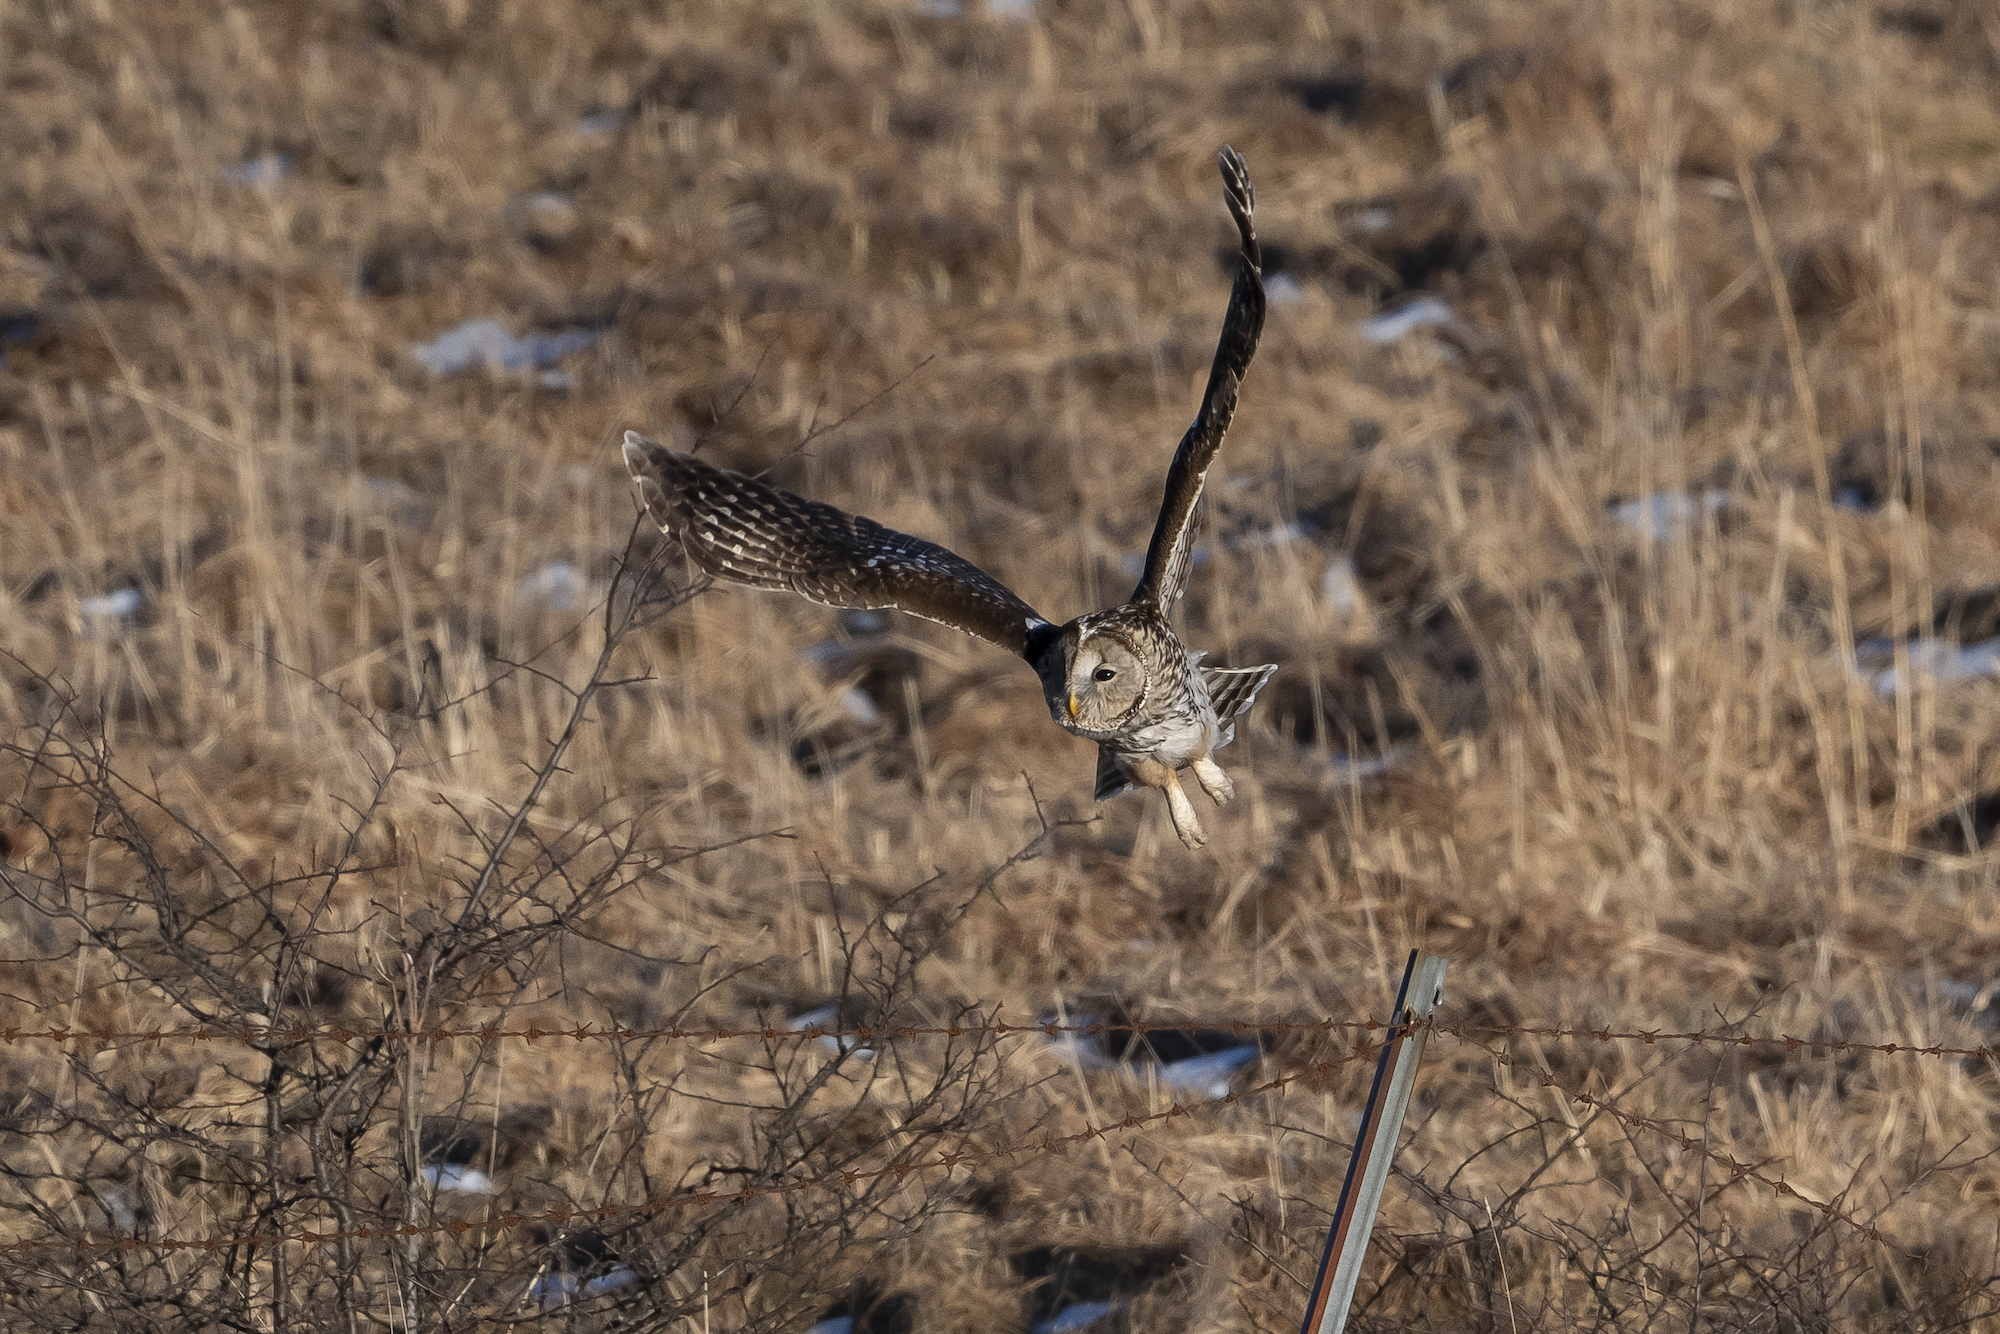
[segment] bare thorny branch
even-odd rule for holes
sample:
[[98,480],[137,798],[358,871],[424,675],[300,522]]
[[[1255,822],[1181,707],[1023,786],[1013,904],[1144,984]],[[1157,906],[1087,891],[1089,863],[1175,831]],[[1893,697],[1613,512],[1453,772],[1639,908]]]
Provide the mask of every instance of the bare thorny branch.
[[[629,814],[600,827],[601,808],[548,835],[531,825],[603,692],[639,682],[614,675],[622,646],[707,585],[669,586],[628,548],[600,621],[602,642],[582,682],[566,685],[568,716],[493,831],[477,811],[456,812],[478,854],[435,910],[383,892],[413,869],[406,851],[370,862],[425,722],[440,716],[421,695],[408,719],[386,722],[339,698],[387,750],[325,862],[302,875],[256,874],[154,785],[129,782],[105,732],[54,679],[29,673],[48,705],[39,728],[0,751],[24,772],[9,808],[41,846],[0,866],[0,882],[17,908],[68,933],[15,963],[31,969],[96,958],[114,971],[91,1003],[177,1010],[197,1030],[251,1035],[239,1058],[210,1046],[199,1108],[161,1090],[180,1070],[158,1049],[123,1051],[109,1068],[78,1048],[61,1054],[78,1094],[0,1108],[0,1213],[12,1237],[40,1235],[59,1249],[14,1249],[0,1264],[0,1302],[30,1328],[115,1310],[122,1328],[360,1328],[386,1319],[406,1327],[550,1313],[615,1276],[639,1327],[660,1327],[685,1314],[688,1288],[673,1276],[727,1255],[748,1284],[759,1270],[798,1274],[794,1302],[914,1226],[943,1199],[914,1188],[884,1154],[955,1153],[1000,1095],[991,1025],[926,1051],[845,1049],[832,1060],[783,1042],[737,1069],[759,1089],[741,1109],[749,1140],[707,1164],[747,1183],[691,1220],[631,1208],[614,1227],[605,1199],[653,1199],[661,1110],[700,1091],[681,1046],[619,1036],[613,1072],[630,1110],[597,1133],[595,1198],[575,1199],[562,1176],[516,1170],[518,1211],[546,1219],[541,1235],[461,1230],[459,1206],[440,1191],[445,1149],[489,1104],[486,1165],[501,1163],[502,1116],[500,1048],[478,1042],[467,1062],[438,1045],[391,1041],[468,1010],[535,1005],[540,956],[567,941],[597,948],[596,914],[667,864],[754,844],[759,834],[689,849],[642,848]],[[916,1002],[919,961],[940,946],[991,878],[950,894],[934,879],[871,910],[858,923],[835,901],[846,953],[837,1004],[878,1018],[940,1016]],[[692,980],[666,1025],[696,1024],[697,1008],[761,964],[707,970],[701,957],[651,966],[686,969]],[[330,1051],[291,1040],[292,1030],[372,1004],[389,1025]],[[355,950],[343,903],[386,908],[400,963]],[[91,1260],[74,1245],[109,1233],[154,1246],[149,1261],[126,1242]],[[457,1090],[437,1116],[422,1114],[440,1075],[455,1068]],[[220,1239],[192,1250],[171,1243],[192,1230]],[[116,1073],[129,1067],[160,1070],[149,1085]],[[968,1009],[953,1002],[941,1018],[965,1023]],[[810,1199],[786,1183],[824,1182]],[[496,967],[513,979],[491,995]]]

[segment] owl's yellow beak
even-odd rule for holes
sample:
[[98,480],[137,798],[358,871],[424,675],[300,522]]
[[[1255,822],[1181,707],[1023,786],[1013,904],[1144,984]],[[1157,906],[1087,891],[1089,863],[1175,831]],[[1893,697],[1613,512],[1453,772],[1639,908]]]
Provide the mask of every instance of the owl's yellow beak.
[[1068,715],[1072,721],[1076,720],[1078,712],[1078,703],[1075,695],[1072,693],[1068,695],[1067,704]]

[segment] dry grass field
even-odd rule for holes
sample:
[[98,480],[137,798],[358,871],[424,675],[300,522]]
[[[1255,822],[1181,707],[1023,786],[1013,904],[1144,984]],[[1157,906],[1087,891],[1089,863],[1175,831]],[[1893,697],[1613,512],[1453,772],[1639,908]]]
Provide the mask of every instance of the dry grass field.
[[[0,1327],[22,1330],[609,1328],[792,1331],[846,1315],[855,1334],[1076,1328],[1101,1301],[1097,1333],[1295,1328],[1370,1070],[1354,1031],[1278,1027],[1386,1016],[1406,950],[1444,953],[1453,969],[1354,1317],[1364,1330],[2000,1330],[2000,1064],[1988,1057],[1533,1035],[1548,1024],[1976,1048],[2000,1016],[2000,693],[1992,663],[2000,616],[2000,22],[1986,0],[1093,0],[659,4],[0,0],[0,1028],[129,1033],[208,1026],[241,1036],[0,1040]],[[1183,634],[1222,664],[1282,664],[1224,761],[1240,791],[1188,853],[1155,794],[1091,804],[1092,748],[1049,725],[1033,675],[999,651],[932,626],[698,583],[636,508],[615,444],[629,426],[960,550],[1057,620],[1123,599],[1220,326],[1233,239],[1212,163],[1226,141],[1249,159],[1274,301],[1208,503]],[[1226,1104],[1153,1052],[992,1032],[844,1045],[785,1030],[816,1013],[828,1027],[1115,1017],[1269,1024]],[[579,1026],[656,1030],[621,1038],[385,1040],[378,1031]],[[1179,1103],[1194,1110],[1047,1151],[1033,1145]],[[706,1042],[656,1031],[749,1025],[778,1035]]]

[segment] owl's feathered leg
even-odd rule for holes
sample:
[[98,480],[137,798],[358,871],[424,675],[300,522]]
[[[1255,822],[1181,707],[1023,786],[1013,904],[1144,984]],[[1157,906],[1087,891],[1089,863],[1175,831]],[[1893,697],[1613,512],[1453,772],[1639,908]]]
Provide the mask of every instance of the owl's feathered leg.
[[1207,843],[1207,837],[1198,820],[1193,805],[1180,785],[1177,772],[1164,764],[1150,759],[1139,759],[1129,762],[1129,773],[1140,784],[1162,790],[1168,801],[1169,812],[1177,834],[1189,849],[1199,849]]
[[1223,769],[1209,756],[1193,759],[1189,765],[1203,791],[1215,804],[1220,805],[1233,798],[1235,791],[1233,781]]

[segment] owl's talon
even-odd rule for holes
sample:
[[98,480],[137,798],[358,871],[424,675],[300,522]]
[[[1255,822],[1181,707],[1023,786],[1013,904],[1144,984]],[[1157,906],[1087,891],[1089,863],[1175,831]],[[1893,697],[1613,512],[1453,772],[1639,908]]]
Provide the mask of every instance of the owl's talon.
[[1207,843],[1207,836],[1201,826],[1192,804],[1181,787],[1176,774],[1168,770],[1163,787],[1169,806],[1169,812],[1177,834],[1185,846],[1191,849],[1199,849]]
[[1219,807],[1236,796],[1233,781],[1223,769],[1210,758],[1204,757],[1191,762],[1190,767],[1205,794]]
[[[1173,819],[1176,833],[1182,843],[1191,850],[1198,850],[1206,845],[1208,837],[1199,823],[1191,805],[1183,798],[1178,808],[1170,799],[1170,815]],[[1179,807],[1185,807],[1184,813]]]

